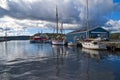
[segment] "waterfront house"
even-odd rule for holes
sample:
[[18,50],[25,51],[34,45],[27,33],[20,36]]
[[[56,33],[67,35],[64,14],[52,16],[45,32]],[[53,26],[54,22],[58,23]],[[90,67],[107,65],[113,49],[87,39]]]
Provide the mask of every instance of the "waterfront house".
[[110,32],[101,27],[95,27],[97,28],[93,28],[88,31],[86,29],[82,29],[71,32],[67,34],[66,35],[67,41],[70,42],[74,43],[79,40],[83,40],[87,38],[86,34],[90,33],[89,34],[89,37],[92,38],[97,38],[98,37],[102,39],[103,40],[109,40],[110,38]]

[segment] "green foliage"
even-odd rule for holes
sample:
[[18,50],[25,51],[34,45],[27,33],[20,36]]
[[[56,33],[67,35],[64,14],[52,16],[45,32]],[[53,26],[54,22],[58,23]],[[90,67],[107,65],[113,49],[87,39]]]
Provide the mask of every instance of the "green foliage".
[[120,39],[120,33],[111,33],[110,38],[111,39]]
[[[65,34],[61,34],[51,33],[46,33],[44,34],[48,35],[49,39],[56,38],[59,34],[61,36],[65,36]],[[42,33],[37,33],[30,37],[31,40],[34,36],[40,36],[41,34]]]
[[40,36],[41,33],[37,33],[35,34],[33,35],[35,36]]
[[37,33],[33,35],[29,38],[32,39],[33,39],[34,36],[40,36],[40,33]]

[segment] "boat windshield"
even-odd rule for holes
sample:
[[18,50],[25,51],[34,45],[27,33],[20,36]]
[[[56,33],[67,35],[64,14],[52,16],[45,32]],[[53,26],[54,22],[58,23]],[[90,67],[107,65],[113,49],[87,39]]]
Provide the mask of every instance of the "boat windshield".
[[83,40],[86,42],[91,42],[93,40],[85,39],[87,40]]

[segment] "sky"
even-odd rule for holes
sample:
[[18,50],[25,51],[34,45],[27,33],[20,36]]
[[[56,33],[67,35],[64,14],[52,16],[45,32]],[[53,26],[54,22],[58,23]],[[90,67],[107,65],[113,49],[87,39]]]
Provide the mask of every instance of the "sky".
[[[86,28],[86,0],[0,0],[0,36],[5,36],[5,32],[7,31],[8,36],[14,35],[12,36],[21,35],[32,35],[38,32],[48,33],[52,33],[55,32],[56,24],[56,4],[58,9],[59,28],[60,30],[61,24],[62,21],[63,23],[64,32],[66,33],[70,31],[79,29]],[[102,27],[111,32],[120,32],[120,0],[88,0],[88,21],[89,25],[91,28],[98,27]]]

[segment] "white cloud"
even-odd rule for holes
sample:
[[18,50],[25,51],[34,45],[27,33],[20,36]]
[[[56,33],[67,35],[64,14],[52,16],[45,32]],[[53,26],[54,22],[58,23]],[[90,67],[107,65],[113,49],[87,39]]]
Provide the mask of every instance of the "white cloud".
[[[64,1],[58,0],[54,0],[56,1],[50,0],[12,0],[14,1],[9,1],[7,2],[10,10],[9,11],[8,15],[14,17],[22,19],[27,18],[31,19],[35,19],[48,20],[48,21],[53,20],[51,21],[55,20],[55,9],[56,5],[58,6],[59,16],[60,19],[64,19],[63,18],[67,20],[66,22],[73,22],[71,21],[73,20],[77,22],[77,23],[81,21],[81,20],[85,20],[86,14],[86,9],[85,11],[86,4],[86,0],[82,1],[84,0],[62,0]],[[113,10],[113,8],[115,5],[112,0],[88,0],[89,2],[89,19],[92,20],[97,19],[97,17],[101,17],[101,19],[103,19],[102,16],[103,17],[107,14]],[[69,21],[68,20],[69,18]]]
[[[64,28],[67,29],[77,29],[83,27],[82,25],[85,25],[86,21],[86,9],[85,11],[86,5],[86,0],[62,0],[64,1],[58,0],[54,0],[56,1],[50,0],[4,0],[0,5],[2,8],[1,10],[0,8],[0,14],[1,18],[0,23],[1,21],[4,25],[4,22],[7,26],[8,27],[12,28],[12,30],[16,31],[16,30],[20,31],[25,29],[26,28],[32,27],[36,28],[37,27],[45,29],[54,29],[55,25],[56,18],[55,9],[56,5],[58,6],[59,20],[59,22],[63,21],[64,23]],[[108,22],[114,26],[116,26],[117,25],[113,25],[112,21],[108,20],[107,15],[108,15],[115,11],[119,9],[118,4],[114,3],[113,0],[88,0],[89,2],[89,24],[93,27],[100,25],[98,26],[103,26],[106,24],[108,24]],[[120,27],[115,27],[118,28]]]
[[7,0],[0,0],[0,7],[7,9],[9,8],[7,4]]
[[113,32],[120,32],[120,20],[109,20],[106,24],[107,28],[106,26],[105,28]]
[[[2,24],[0,24],[0,28],[4,30],[0,32],[1,36],[5,36],[6,29],[7,27],[7,30],[8,36],[15,35],[13,36],[18,35],[31,35],[30,31],[28,30],[31,28],[36,28],[36,29],[40,28],[42,30],[49,30],[47,31],[52,30],[53,32],[54,28],[55,30],[56,24],[55,22],[44,21],[40,20],[30,20],[26,19],[22,20],[16,19],[6,16],[0,19],[2,20],[0,22],[2,22]],[[69,24],[65,23],[64,25],[63,23],[63,28],[66,29],[71,30],[69,29],[74,29],[78,28],[78,24]],[[59,30],[61,26],[61,23],[59,23]]]

